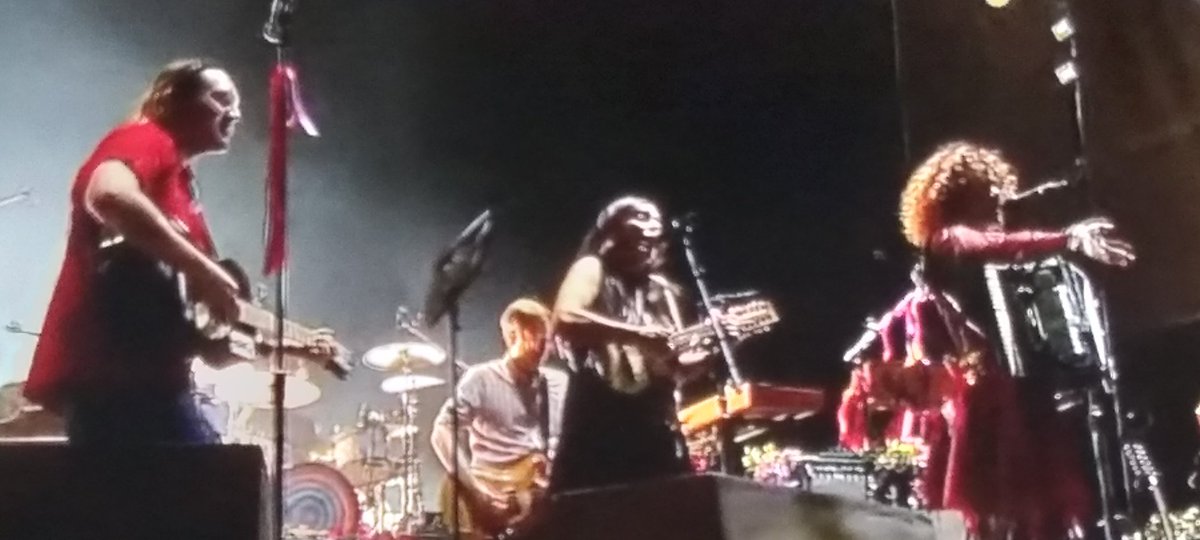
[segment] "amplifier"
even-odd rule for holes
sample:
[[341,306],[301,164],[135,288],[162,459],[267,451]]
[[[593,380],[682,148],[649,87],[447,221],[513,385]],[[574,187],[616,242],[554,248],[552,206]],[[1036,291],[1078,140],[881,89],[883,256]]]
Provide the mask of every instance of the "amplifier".
[[938,537],[929,514],[864,501],[862,497],[848,498],[810,493],[788,488],[762,485],[746,479],[715,474],[703,474],[664,479],[635,484],[569,492],[555,495],[547,526],[532,537],[541,540],[779,540],[867,540],[932,540]]
[[0,444],[0,539],[92,539],[259,540],[268,534],[263,507],[266,478],[261,450],[254,446],[164,447],[99,451],[60,444]]

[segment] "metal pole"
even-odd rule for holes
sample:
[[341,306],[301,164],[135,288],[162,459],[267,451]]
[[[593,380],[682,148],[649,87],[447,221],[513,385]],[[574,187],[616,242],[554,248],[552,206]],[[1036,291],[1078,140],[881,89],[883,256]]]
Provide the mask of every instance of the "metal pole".
[[[283,346],[286,310],[288,264],[285,257],[281,262],[275,279],[275,322],[276,344],[271,364],[272,382],[273,434],[274,457],[272,467],[272,539],[283,540],[283,481],[285,434],[286,421],[284,409],[286,386],[286,374],[284,368],[284,351]],[[287,41],[281,38],[275,45],[277,69],[282,69],[285,63]],[[281,234],[285,235],[282,244],[286,247],[287,223],[287,214],[285,210]],[[286,208],[287,190],[278,202]],[[286,137],[285,135],[283,151],[286,157]]]
[[451,537],[455,540],[461,540],[461,518],[459,510],[460,480],[459,462],[460,448],[460,425],[458,413],[458,397],[457,393],[458,379],[457,357],[458,351],[458,334],[460,330],[459,311],[456,298],[447,306],[448,328],[448,345],[447,349],[448,363],[448,383],[450,387],[451,421],[452,439],[450,466],[451,484],[451,504],[450,513]]
[[732,454],[731,447],[733,443],[730,431],[726,423],[728,415],[727,393],[731,388],[736,389],[744,382],[737,365],[732,344],[720,320],[720,314],[713,302],[704,276],[705,271],[699,262],[693,242],[694,223],[686,217],[673,223],[681,232],[681,241],[687,262],[694,280],[707,316],[707,321],[717,339],[723,358],[728,369],[729,378],[718,385],[717,392],[718,409],[721,417],[714,425],[718,455],[721,472],[730,474],[739,468],[739,464]]
[[273,538],[283,540],[283,481],[285,434],[285,424],[286,420],[284,406],[286,387],[286,376],[283,359],[283,339],[286,296],[286,284],[287,268],[285,262],[276,276],[275,285],[276,302],[275,307],[277,344],[273,355],[271,367],[272,377],[272,393],[274,449],[272,472],[272,500]]

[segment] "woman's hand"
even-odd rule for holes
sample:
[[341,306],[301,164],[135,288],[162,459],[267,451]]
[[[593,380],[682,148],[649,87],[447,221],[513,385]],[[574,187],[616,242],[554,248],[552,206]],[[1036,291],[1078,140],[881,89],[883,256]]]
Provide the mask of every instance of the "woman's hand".
[[1125,267],[1137,260],[1132,244],[1122,239],[1114,237],[1115,225],[1106,218],[1092,218],[1077,223],[1067,228],[1068,242],[1068,248],[1104,264]]

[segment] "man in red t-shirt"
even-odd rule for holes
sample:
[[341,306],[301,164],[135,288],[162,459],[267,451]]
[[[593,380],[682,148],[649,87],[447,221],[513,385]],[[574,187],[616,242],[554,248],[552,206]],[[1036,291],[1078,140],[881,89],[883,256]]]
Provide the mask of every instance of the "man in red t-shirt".
[[203,60],[182,60],[171,63],[158,74],[133,119],[109,132],[80,169],[71,189],[71,212],[66,255],[48,310],[25,389],[28,398],[64,415],[71,443],[132,445],[164,442],[197,443],[217,442],[214,430],[203,420],[192,401],[188,359],[181,351],[166,358],[133,358],[121,353],[123,344],[105,329],[111,313],[103,308],[97,266],[101,262],[100,241],[118,235],[141,254],[186,274],[195,299],[206,304],[219,321],[237,318],[237,282],[213,260],[213,243],[192,186],[191,163],[201,155],[226,152],[240,116],[238,89],[225,70]]

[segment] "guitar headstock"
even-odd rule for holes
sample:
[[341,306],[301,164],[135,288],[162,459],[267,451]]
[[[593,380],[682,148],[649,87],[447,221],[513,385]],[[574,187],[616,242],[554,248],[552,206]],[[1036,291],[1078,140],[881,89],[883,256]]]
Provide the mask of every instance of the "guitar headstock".
[[[724,298],[717,307],[717,317],[722,329],[733,342],[739,342],[749,337],[768,332],[780,319],[777,309],[770,300],[753,295],[742,295],[736,298]],[[719,348],[715,333],[710,325],[711,319],[707,319],[703,322],[692,326],[670,337],[670,346],[675,352],[696,351],[705,351],[710,354],[717,352]]]
[[770,330],[781,319],[773,302],[767,299],[755,299],[744,303],[725,307],[719,317],[727,333],[731,336],[739,339],[764,333]]
[[351,359],[353,356],[353,352],[338,343],[337,348],[337,354],[330,358],[325,367],[336,377],[340,380],[346,380],[350,373],[353,365]]

